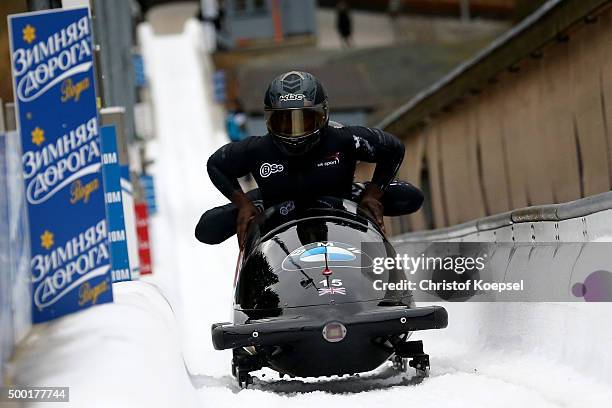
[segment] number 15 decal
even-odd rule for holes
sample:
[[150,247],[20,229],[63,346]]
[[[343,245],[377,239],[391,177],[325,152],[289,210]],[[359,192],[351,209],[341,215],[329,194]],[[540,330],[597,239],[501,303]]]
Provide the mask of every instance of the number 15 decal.
[[[342,280],[340,279],[331,279],[329,286],[336,287],[342,287],[343,285]],[[327,287],[328,287],[328,281],[329,280],[325,279],[319,282],[322,286]]]

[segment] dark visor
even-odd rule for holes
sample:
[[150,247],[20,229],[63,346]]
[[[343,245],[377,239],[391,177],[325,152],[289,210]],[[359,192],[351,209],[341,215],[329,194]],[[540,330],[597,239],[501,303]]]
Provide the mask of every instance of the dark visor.
[[313,107],[309,108],[269,110],[265,112],[266,123],[269,130],[274,134],[290,138],[298,138],[312,133],[324,127],[327,120],[327,107]]

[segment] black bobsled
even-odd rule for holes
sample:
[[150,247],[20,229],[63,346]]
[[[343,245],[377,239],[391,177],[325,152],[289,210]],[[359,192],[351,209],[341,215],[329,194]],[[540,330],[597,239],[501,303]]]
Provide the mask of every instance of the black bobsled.
[[218,350],[233,349],[232,372],[241,387],[246,387],[252,380],[249,373],[268,366],[283,375],[306,377],[351,374],[373,370],[391,358],[396,367],[406,370],[408,364],[424,376],[429,370],[429,357],[423,351],[421,341],[407,341],[411,331],[445,328],[447,324],[447,311],[439,306],[415,307],[411,293],[405,290],[390,290],[382,284],[406,280],[405,271],[394,269],[374,272],[375,258],[396,256],[396,252],[375,224],[351,201],[329,198],[321,198],[307,204],[290,202],[271,208],[251,225],[244,248],[239,257],[235,280],[234,323],[216,323],[212,327],[213,345]]

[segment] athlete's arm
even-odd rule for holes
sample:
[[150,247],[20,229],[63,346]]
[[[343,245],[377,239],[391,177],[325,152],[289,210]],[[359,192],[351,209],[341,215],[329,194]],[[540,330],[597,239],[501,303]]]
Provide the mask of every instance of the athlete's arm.
[[259,213],[251,200],[243,191],[237,179],[246,175],[250,172],[250,163],[254,156],[252,146],[257,140],[252,137],[239,142],[230,143],[222,147],[214,153],[209,159],[207,164],[207,168],[210,179],[220,192],[228,198],[238,209],[238,213],[236,223],[239,245],[242,249],[244,240],[250,221]]
[[381,200],[386,188],[394,178],[403,160],[405,150],[403,144],[394,136],[378,129],[354,126],[350,128],[353,138],[357,160],[363,161],[371,163],[376,163],[376,166],[371,183],[368,184],[361,199],[360,206],[370,213],[378,224],[383,232],[385,232],[384,221],[384,209]]
[[244,193],[238,181],[238,178],[245,176],[250,172],[250,164],[253,157],[253,145],[256,141],[254,137],[250,137],[239,142],[235,142],[224,145],[211,155],[207,163],[207,171],[212,182],[219,191],[226,197],[231,200],[233,195],[238,192]]
[[348,128],[352,133],[355,145],[356,155],[357,160],[372,163],[376,163],[376,166],[371,183],[384,190],[395,177],[403,160],[405,150],[404,146],[398,138],[391,134],[378,129],[356,126],[352,126]]

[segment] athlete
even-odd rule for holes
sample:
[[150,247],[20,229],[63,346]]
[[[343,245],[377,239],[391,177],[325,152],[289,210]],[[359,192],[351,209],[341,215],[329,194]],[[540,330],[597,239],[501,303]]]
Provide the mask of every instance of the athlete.
[[[328,98],[325,90],[319,80],[309,73],[293,71],[281,75],[272,81],[265,95],[265,117],[268,133],[264,136],[256,136],[223,146],[209,158],[207,168],[211,181],[232,203],[206,211],[196,227],[196,239],[209,244],[220,243],[236,232],[241,249],[250,221],[264,209],[277,204],[324,196],[347,198],[359,202],[361,208],[368,212],[384,232],[383,216],[402,215],[417,211],[423,202],[422,192],[408,183],[393,180],[404,158],[404,145],[394,136],[378,129],[356,126],[342,126],[329,121]],[[376,163],[372,180],[364,184],[353,183],[357,161]],[[251,173],[259,188],[245,193],[237,179]]]

